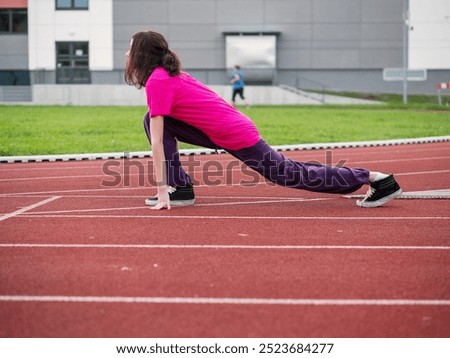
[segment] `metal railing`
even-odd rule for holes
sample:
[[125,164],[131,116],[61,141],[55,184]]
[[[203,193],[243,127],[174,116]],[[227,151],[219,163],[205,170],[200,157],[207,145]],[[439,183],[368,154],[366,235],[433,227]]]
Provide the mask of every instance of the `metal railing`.
[[324,84],[307,78],[302,76],[297,76],[296,83],[296,87],[301,90],[304,91],[314,91],[313,93],[309,92],[303,92],[312,99],[319,100],[321,101],[319,102],[325,103],[326,97],[326,93],[325,93],[327,88]]

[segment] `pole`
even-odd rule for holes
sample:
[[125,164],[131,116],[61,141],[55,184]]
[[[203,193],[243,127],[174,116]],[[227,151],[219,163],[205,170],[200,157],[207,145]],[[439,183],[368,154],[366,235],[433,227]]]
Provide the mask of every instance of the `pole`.
[[403,103],[408,104],[408,82],[407,78],[408,64],[408,44],[409,22],[409,0],[403,0]]

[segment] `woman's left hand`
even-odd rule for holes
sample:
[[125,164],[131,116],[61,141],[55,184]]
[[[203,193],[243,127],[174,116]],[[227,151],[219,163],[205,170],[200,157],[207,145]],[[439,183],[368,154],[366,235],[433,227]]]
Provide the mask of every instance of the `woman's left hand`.
[[155,206],[150,209],[154,210],[160,210],[166,208],[170,211],[170,204],[169,191],[168,193],[169,186],[165,185],[165,186],[158,187],[157,192],[158,202]]

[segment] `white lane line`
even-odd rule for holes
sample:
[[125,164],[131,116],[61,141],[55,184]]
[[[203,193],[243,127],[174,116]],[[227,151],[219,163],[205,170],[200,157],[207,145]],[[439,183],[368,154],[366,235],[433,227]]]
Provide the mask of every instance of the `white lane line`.
[[253,220],[346,220],[361,221],[370,220],[374,221],[383,220],[449,220],[450,217],[446,216],[438,216],[434,217],[430,216],[426,217],[404,216],[372,217],[354,216],[350,217],[334,216],[325,216],[321,217],[315,216],[246,216],[223,216],[187,215],[166,215],[150,214],[146,215],[74,215],[70,214],[66,215],[52,214],[48,215],[42,214],[37,215],[31,214],[24,214],[20,217],[35,218],[90,218],[97,219],[101,218],[130,219],[143,219],[147,220],[154,219],[192,219],[196,220],[201,219],[210,219]]
[[125,187],[103,188],[83,189],[79,189],[57,190],[44,191],[34,192],[11,193],[4,193],[0,194],[0,197],[5,197],[21,195],[47,195],[56,193],[60,194],[69,193],[94,192],[101,192],[108,191],[113,192],[119,190],[148,190],[152,187],[137,187]]
[[[116,174],[118,175],[112,175],[108,176],[104,174],[81,175],[72,175],[54,176],[50,176],[44,177],[46,176],[38,177],[40,176],[32,177],[8,178],[4,178],[0,179],[0,182],[8,182],[12,181],[13,182],[20,181],[41,180],[54,180],[71,179],[89,178],[104,177],[109,178],[113,176],[114,177],[119,177],[124,175],[121,173]],[[130,176],[137,176],[140,174],[127,174]]]
[[28,206],[15,211],[11,213],[5,214],[1,216],[0,217],[0,221],[15,217],[35,208],[46,204],[52,201],[56,200],[60,198],[60,196],[53,196],[49,198]]
[[331,198],[315,198],[307,199],[303,198],[300,198],[296,199],[287,199],[275,200],[253,201],[246,201],[232,202],[212,203],[198,204],[194,205],[197,207],[202,206],[218,206],[239,205],[259,204],[278,203],[284,203],[301,202],[322,201],[327,200],[331,200]]
[[[412,158],[405,158],[391,159],[369,160],[347,160],[352,163],[352,167],[355,164],[364,164],[385,163],[405,162],[418,161],[426,161],[439,160],[443,160],[450,159],[450,157],[446,156],[441,156],[443,157],[434,157]],[[335,158],[335,160],[340,158],[339,156],[339,158]],[[345,158],[341,158],[343,159],[345,160]]]
[[396,176],[402,176],[419,175],[436,174],[449,173],[450,171],[450,170],[437,170],[433,171],[428,171],[414,172],[398,173],[394,175]]
[[[330,200],[332,198],[315,198],[311,199],[299,198],[294,199],[292,198],[284,198],[276,200],[261,200],[247,201],[231,202],[196,204],[195,207],[208,206],[217,206],[240,205],[262,204],[273,203],[281,203],[304,202]],[[143,204],[142,205],[133,207],[123,207],[103,208],[81,209],[66,210],[54,211],[38,211],[27,214],[29,215],[39,215],[60,214],[79,213],[83,213],[113,211],[138,210],[145,210],[149,207]]]
[[134,207],[124,207],[108,208],[86,209],[63,210],[57,211],[38,211],[30,213],[27,214],[29,215],[41,215],[58,214],[81,213],[88,212],[86,213],[93,212],[97,212],[114,211],[135,210],[140,210],[148,208],[148,207],[143,204],[143,205],[138,206]]
[[305,305],[328,306],[352,306],[356,305],[375,306],[450,306],[450,300],[418,299],[309,299],[275,298],[242,298],[220,297],[138,297],[116,296],[79,296],[21,295],[1,295],[0,301],[13,302],[54,302],[77,303],[135,303],[158,304],[201,304],[224,305],[296,305],[301,306]]
[[187,249],[204,250],[293,250],[450,250],[450,246],[379,246],[357,245],[202,245],[194,244],[190,245],[168,244],[53,244],[13,243],[2,243],[0,247],[5,248],[34,248],[57,249],[61,248],[68,249],[88,249],[92,248],[99,249],[166,249],[183,250]]
[[[220,199],[218,200],[228,199],[243,200],[241,199],[252,200],[260,200],[283,201],[310,200],[316,200],[319,198],[305,198],[286,196],[236,196],[224,195],[220,196],[216,195],[196,195],[196,198],[201,199]],[[101,199],[141,199],[145,198],[147,194],[127,195],[99,195],[67,194],[65,195],[61,195],[61,198],[78,198]],[[41,194],[39,195],[18,194],[14,195],[9,195],[8,198],[27,197],[48,197],[48,195]],[[436,189],[439,190],[450,190],[450,189]],[[154,194],[156,195],[156,190],[154,190]],[[321,198],[324,199],[329,199],[327,198]],[[148,189],[152,188],[145,188]]]

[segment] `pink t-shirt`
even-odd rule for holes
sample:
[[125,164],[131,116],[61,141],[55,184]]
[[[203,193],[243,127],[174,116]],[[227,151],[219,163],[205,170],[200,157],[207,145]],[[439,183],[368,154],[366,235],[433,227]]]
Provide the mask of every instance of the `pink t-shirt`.
[[169,116],[189,124],[205,133],[213,142],[224,149],[237,150],[250,147],[257,143],[261,137],[254,123],[246,116],[233,107],[217,94],[206,86],[185,72],[172,77],[161,67],[157,67],[146,82],[147,102],[151,118],[158,115]]

